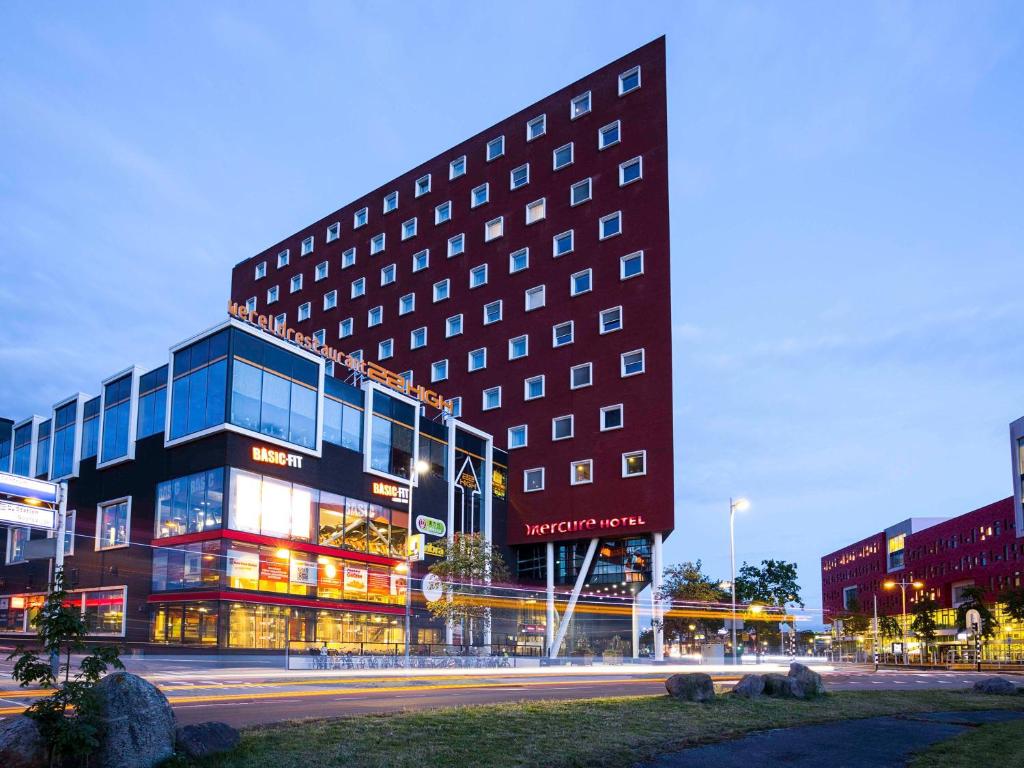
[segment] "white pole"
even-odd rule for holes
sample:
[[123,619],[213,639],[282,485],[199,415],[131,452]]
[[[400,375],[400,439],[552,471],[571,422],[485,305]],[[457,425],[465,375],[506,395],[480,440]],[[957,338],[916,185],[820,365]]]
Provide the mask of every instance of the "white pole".
[[405,668],[408,669],[410,664],[411,609],[412,575],[412,563],[410,550],[411,540],[413,533],[413,482],[416,471],[416,463],[417,459],[414,457],[410,459],[409,496],[407,522],[406,561],[407,568],[406,575],[405,616]]
[[902,628],[903,652],[904,666],[909,664],[907,624],[906,605],[906,582],[901,581],[902,607]]
[[554,577],[554,543],[550,541],[546,543],[546,614],[545,637],[545,655],[550,656],[552,645],[554,640],[555,626]]
[[734,519],[735,507],[732,498],[730,498],[730,512],[729,519],[730,541],[731,579],[731,593],[732,605],[731,609],[732,637],[732,653],[734,666],[738,663],[736,622],[737,612],[736,587],[735,551],[734,536]]
[[879,629],[878,622],[877,599],[877,593],[873,593],[873,613],[874,617],[873,634],[873,650],[875,671],[878,671],[879,649]]
[[639,618],[639,592],[633,596],[632,613],[632,659],[639,659],[639,637],[640,633]]
[[663,538],[661,532],[653,534],[653,552],[651,593],[652,605],[652,623],[655,657],[655,661],[664,661],[664,629],[660,609],[660,592],[662,585],[663,558],[662,547]]
[[[57,524],[53,572],[51,590],[56,586],[58,572],[61,576],[61,586],[66,589],[67,585],[63,577],[64,555],[64,543],[66,527],[67,483],[59,483],[56,488],[58,499]],[[54,650],[51,654],[50,664],[53,675],[58,676],[60,669],[60,661],[58,653]]]

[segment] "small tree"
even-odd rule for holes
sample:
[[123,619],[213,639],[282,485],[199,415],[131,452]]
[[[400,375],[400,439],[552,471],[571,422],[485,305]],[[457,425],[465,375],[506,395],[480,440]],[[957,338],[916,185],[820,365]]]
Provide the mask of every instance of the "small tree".
[[982,638],[989,638],[995,635],[999,625],[994,613],[984,601],[984,590],[977,586],[969,586],[963,588],[961,592],[961,602],[957,609],[957,626],[960,631],[967,631],[966,615],[969,610],[973,609],[978,611],[982,619],[981,634]]
[[879,634],[884,638],[896,638],[902,636],[902,629],[895,617],[887,615],[879,617],[878,622],[878,626]]
[[911,612],[915,615],[910,628],[922,642],[927,652],[937,635],[938,624],[935,617],[936,612],[942,607],[931,597],[922,597],[913,607]]
[[[707,576],[702,570],[702,561],[687,561],[665,568],[662,586],[658,594],[658,599],[671,601],[675,607],[685,610],[685,603],[721,603],[726,601],[730,595],[720,586],[718,581]],[[667,636],[677,642],[696,633],[708,636],[714,635],[725,623],[721,619],[672,616],[663,619],[663,628]],[[692,624],[696,629],[691,631],[688,627]]]
[[1024,622],[1024,587],[1015,587],[1004,590],[999,596],[998,600],[1003,604],[1004,612],[1011,620]]
[[[759,567],[744,562],[736,579],[737,599],[747,603],[764,605],[782,609],[793,604],[804,607],[797,578],[797,564],[780,560],[768,559],[762,561]],[[778,626],[779,622],[778,617],[754,622],[759,643],[767,639],[769,643],[777,642],[780,634]]]
[[440,579],[444,588],[441,599],[427,602],[428,611],[435,617],[443,619],[450,624],[459,624],[462,628],[463,645],[469,647],[473,620],[489,621],[489,605],[490,585],[492,581],[505,581],[508,577],[508,568],[499,550],[485,540],[481,533],[463,534],[456,533],[451,541],[443,540],[444,556],[429,567],[428,571]]
[[[56,569],[52,589],[46,596],[42,609],[33,620],[41,646],[40,651],[27,650],[20,644],[7,660],[16,660],[11,676],[23,687],[33,684],[54,690],[49,697],[36,700],[25,710],[25,715],[37,721],[49,750],[51,766],[66,761],[83,761],[97,748],[102,733],[98,702],[94,690],[96,684],[110,667],[123,669],[118,649],[112,646],[95,646],[79,663],[79,670],[71,676],[71,655],[85,650],[86,627],[79,610],[68,606],[62,569]],[[51,658],[59,659],[55,668],[52,664]]]

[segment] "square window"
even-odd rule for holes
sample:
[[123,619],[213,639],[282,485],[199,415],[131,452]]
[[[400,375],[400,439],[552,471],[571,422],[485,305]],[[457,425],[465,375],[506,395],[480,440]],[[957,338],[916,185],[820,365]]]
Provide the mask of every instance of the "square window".
[[603,150],[609,147],[619,143],[621,138],[620,133],[620,121],[617,120],[599,129],[598,146],[599,150]]
[[385,250],[385,233],[380,233],[373,237],[370,242],[370,254],[375,255]]
[[552,333],[552,341],[553,347],[561,347],[573,343],[574,339],[574,321],[567,321],[553,326]]
[[570,117],[574,120],[590,112],[591,110],[591,92],[588,91],[573,98],[571,102]]
[[485,242],[490,242],[503,236],[503,217],[498,217],[489,221],[485,225]]
[[462,415],[462,396],[458,396],[450,399],[451,410],[450,413],[453,418],[460,418]]
[[316,265],[315,270],[314,277],[315,281],[319,281],[325,279],[328,275],[328,262],[324,261]]
[[311,312],[311,306],[310,302],[305,302],[299,306],[297,314],[297,321],[301,322],[309,319]]
[[431,174],[426,174],[415,181],[415,197],[419,197],[428,193],[431,191]]
[[399,315],[407,315],[415,310],[415,293],[409,293],[399,298]]
[[448,359],[443,360],[432,363],[431,370],[431,383],[442,381],[448,379]]
[[464,252],[465,246],[464,234],[460,234],[454,236],[448,240],[447,256],[450,258],[461,254]]
[[542,220],[546,217],[546,200],[542,198],[526,205],[526,225],[532,224]]
[[[127,497],[122,499],[102,504],[97,507],[95,542],[95,550],[103,550],[129,546],[131,526],[131,498]],[[8,560],[13,561],[14,559],[8,551]],[[10,528],[11,531],[28,529]]]
[[406,370],[398,375],[404,380],[406,387],[411,387],[413,384],[413,370]]
[[421,327],[414,330],[410,333],[410,349],[419,349],[425,347],[427,343],[427,331],[426,327]]
[[488,142],[486,146],[486,160],[491,161],[504,155],[505,147],[504,136],[500,136]]
[[447,201],[435,207],[435,226],[445,222],[450,221],[452,213],[451,201]]
[[544,307],[546,302],[546,293],[545,286],[541,285],[525,290],[525,311],[532,311]]
[[469,277],[469,285],[470,289],[480,287],[487,284],[488,280],[488,267],[485,263],[471,269]]
[[417,220],[415,217],[402,223],[402,240],[406,240],[414,237],[417,233]]
[[640,88],[641,84],[641,68],[636,66],[619,75],[619,95],[621,96]]
[[348,268],[355,265],[356,261],[356,249],[353,247],[345,250],[342,255],[341,265],[342,269]]
[[255,296],[249,298],[246,302],[246,308],[247,312],[252,313],[256,311],[257,307],[257,299]]
[[642,157],[638,156],[619,165],[619,186],[625,186],[642,178]]
[[527,123],[527,141],[531,141],[542,136],[546,133],[546,115],[541,115],[534,118]]
[[574,436],[574,418],[572,414],[568,415],[556,417],[552,419],[552,440],[555,441],[569,439]]
[[570,295],[575,296],[592,291],[592,269],[587,269],[573,274],[570,279]]
[[325,342],[325,336],[326,332],[325,329],[320,329],[312,335],[314,339],[318,345],[323,345]]
[[326,238],[326,242],[332,242],[340,237],[340,223],[336,222],[327,227]]
[[267,303],[271,304],[277,301],[279,297],[279,286],[273,286],[267,290]]
[[644,270],[643,260],[644,256],[643,251],[639,251],[634,253],[620,257],[620,280],[626,280],[643,274]]
[[365,278],[359,278],[351,282],[351,287],[350,298],[354,299],[363,296],[365,292],[366,283]]
[[433,286],[433,301],[436,303],[448,299],[450,296],[450,279],[445,279],[437,282]]
[[529,164],[528,163],[515,168],[510,173],[510,189],[515,190],[528,184],[530,179],[529,168]]
[[339,338],[347,338],[353,334],[354,326],[353,318],[349,317],[339,322],[339,328],[338,332]]
[[622,219],[621,212],[616,212],[602,217],[599,221],[599,239],[604,240],[621,234],[622,230]]
[[466,156],[462,156],[450,162],[449,171],[449,179],[451,180],[466,174]]
[[641,476],[646,474],[646,451],[635,451],[622,454],[622,476],[626,477]]
[[509,340],[509,360],[513,360],[523,358],[528,355],[528,335],[522,335]]
[[474,208],[489,202],[489,183],[484,183],[474,188],[471,192],[471,208]]
[[529,265],[529,248],[522,248],[511,253],[509,259],[509,273],[513,274],[527,269]]
[[570,189],[570,202],[571,206],[575,206],[590,200],[592,195],[591,190],[591,179],[587,178],[572,185]]
[[254,279],[258,280],[264,278],[267,273],[267,264],[265,260],[256,265],[255,270],[255,275]]
[[393,191],[384,197],[383,212],[386,214],[398,209],[399,194],[398,191]]
[[314,236],[309,236],[304,239],[301,244],[301,250],[300,252],[303,257],[313,252],[314,248]]
[[622,306],[616,307],[604,310],[599,313],[599,333],[603,335],[609,333],[622,329]]
[[462,334],[463,330],[463,314],[457,314],[446,319],[446,338],[450,338]]
[[577,485],[588,484],[592,482],[592,475],[593,461],[590,459],[571,461],[570,470],[570,481],[571,485]]
[[553,151],[553,170],[558,170],[570,166],[574,161],[574,144],[571,142],[558,148]]
[[337,290],[333,290],[323,295],[323,310],[331,310],[337,306]]
[[593,385],[592,363],[589,362],[571,367],[570,372],[570,389],[579,389]]
[[353,216],[353,228],[356,229],[366,225],[368,222],[368,208],[364,207],[356,211]]
[[532,400],[542,398],[545,394],[545,379],[544,375],[538,375],[524,379],[524,400]]
[[274,321],[273,329],[277,330],[286,326],[287,320],[287,313],[282,313],[275,316]]
[[528,443],[528,427],[524,424],[508,428],[507,445],[508,449],[513,449],[526,447]]
[[486,304],[483,309],[483,324],[488,325],[502,320],[503,312],[503,304],[502,299]]
[[574,249],[574,230],[569,230],[553,237],[553,257],[557,258],[572,252]]
[[415,272],[421,271],[429,267],[429,249],[424,249],[412,255],[412,271]]
[[544,490],[544,468],[524,469],[524,492],[535,492]]
[[348,356],[356,361],[363,361],[363,353],[362,349],[357,349],[350,352]]
[[622,378],[645,373],[645,349],[640,349],[620,354],[620,374]]
[[382,286],[390,284],[395,282],[397,270],[395,264],[391,264],[382,268],[380,274],[380,281]]
[[376,306],[367,311],[367,327],[374,327],[382,323],[383,315],[383,310],[382,306]]
[[492,410],[501,407],[501,387],[497,386],[483,390],[482,405],[482,410]]
[[468,353],[468,370],[472,372],[484,369],[486,366],[486,360],[487,352],[486,348],[479,348]]
[[623,404],[616,404],[600,408],[600,431],[609,431],[618,429],[623,427]]
[[289,259],[290,251],[287,249],[278,253],[277,258],[277,268],[279,269],[284,267],[289,264]]
[[378,360],[384,360],[393,356],[393,339],[386,339],[378,343]]

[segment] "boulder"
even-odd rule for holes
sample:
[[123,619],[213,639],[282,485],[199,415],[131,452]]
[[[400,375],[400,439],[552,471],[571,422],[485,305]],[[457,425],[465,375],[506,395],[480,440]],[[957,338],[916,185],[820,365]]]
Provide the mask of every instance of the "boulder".
[[737,684],[732,688],[732,693],[738,696],[746,698],[755,698],[759,697],[763,694],[765,686],[764,676],[757,674],[748,674],[743,676]]
[[1009,680],[999,677],[988,677],[974,683],[973,691],[979,693],[1003,695],[1016,694],[1018,690],[1015,684]]
[[105,676],[95,688],[100,716],[104,727],[99,746],[90,761],[93,768],[152,768],[173,755],[175,740],[175,717],[168,700],[160,690],[139,676],[121,671]]
[[801,690],[803,695],[797,698],[812,698],[816,696],[824,694],[826,690],[820,675],[801,663],[791,663],[788,675]]
[[4,768],[46,768],[49,763],[47,751],[41,732],[36,721],[23,715],[0,719],[0,765]]
[[702,673],[674,674],[666,680],[665,685],[670,696],[681,700],[699,702],[709,701],[715,698],[714,686],[712,679],[708,674]]
[[762,676],[764,684],[764,694],[771,697],[788,699],[793,698],[799,699],[804,698],[804,692],[801,686],[797,683],[795,679],[788,676],[776,673],[770,673]]
[[223,722],[208,722],[203,724],[182,726],[177,729],[176,740],[177,750],[193,760],[232,750],[238,745],[240,737],[236,729]]

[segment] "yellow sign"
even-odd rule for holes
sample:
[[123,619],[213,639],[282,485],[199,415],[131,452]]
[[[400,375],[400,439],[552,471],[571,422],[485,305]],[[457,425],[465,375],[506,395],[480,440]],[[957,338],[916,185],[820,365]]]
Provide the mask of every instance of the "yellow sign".
[[252,459],[257,462],[291,467],[301,469],[302,467],[303,456],[261,446],[253,446],[251,451]]
[[410,561],[422,561],[424,558],[425,534],[414,534],[408,538],[408,557]]

